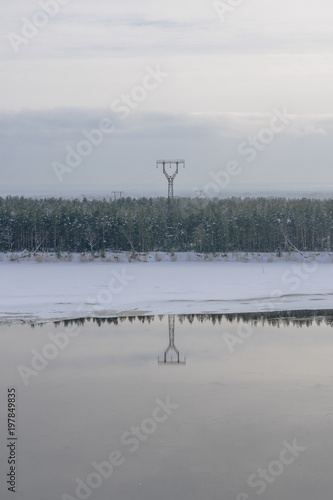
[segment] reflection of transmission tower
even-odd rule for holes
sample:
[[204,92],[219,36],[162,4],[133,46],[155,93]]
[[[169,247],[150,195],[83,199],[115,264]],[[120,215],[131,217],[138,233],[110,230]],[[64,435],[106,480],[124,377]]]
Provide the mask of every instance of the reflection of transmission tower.
[[[173,186],[174,180],[178,173],[179,169],[179,165],[183,165],[185,169],[185,160],[158,160],[155,167],[163,166],[163,172],[168,181],[168,197],[167,220],[167,236],[172,243],[174,230],[173,203],[173,194],[174,196]],[[176,165],[173,174],[168,174],[166,170],[166,166],[172,167],[172,165]]]
[[[164,352],[163,360],[160,361],[158,357],[158,364],[171,365],[185,365],[186,363],[186,358],[184,358],[184,361],[180,361],[180,354],[174,343],[175,327],[175,315],[169,315],[168,317],[169,335],[169,344],[165,351]],[[177,357],[176,361],[173,361],[173,359],[171,355],[171,360],[167,360],[167,355],[169,351],[171,351],[172,350],[175,352]]]

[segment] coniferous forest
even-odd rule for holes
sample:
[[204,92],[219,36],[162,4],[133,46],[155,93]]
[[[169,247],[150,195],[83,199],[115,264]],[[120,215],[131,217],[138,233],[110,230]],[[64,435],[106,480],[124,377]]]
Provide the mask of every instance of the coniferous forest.
[[[166,198],[124,198],[116,200],[71,200],[59,198],[38,199],[19,197],[0,198],[0,252],[12,252],[25,250],[44,252],[102,252],[108,250],[141,252],[170,250],[170,237],[167,230],[170,225],[170,207]],[[250,252],[317,251],[330,251],[333,228],[333,200],[269,198],[254,198],[203,199],[175,198],[172,205],[172,220],[173,232],[171,249],[175,251],[224,252],[239,251]]]

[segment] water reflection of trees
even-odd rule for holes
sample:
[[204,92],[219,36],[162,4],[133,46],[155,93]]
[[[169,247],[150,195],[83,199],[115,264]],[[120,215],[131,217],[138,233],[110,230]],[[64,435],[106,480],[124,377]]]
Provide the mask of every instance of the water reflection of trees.
[[[232,323],[239,322],[243,322],[248,323],[254,326],[267,324],[278,327],[283,326],[309,327],[314,324],[319,325],[323,324],[333,326],[333,310],[305,310],[293,311],[240,313],[224,314],[181,314],[175,316],[180,324],[187,322],[191,324],[195,321],[202,323],[210,322],[215,325],[225,321]],[[81,326],[90,322],[99,326],[106,324],[117,325],[125,322],[136,323],[134,322],[151,323],[158,320],[162,321],[168,315],[144,316],[113,317],[107,318],[83,318],[66,320],[55,322],[56,325],[62,325],[67,326],[76,324]]]

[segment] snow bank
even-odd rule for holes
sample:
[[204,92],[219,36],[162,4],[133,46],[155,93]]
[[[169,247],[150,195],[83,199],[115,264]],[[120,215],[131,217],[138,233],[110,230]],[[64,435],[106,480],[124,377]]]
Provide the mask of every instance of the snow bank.
[[161,314],[224,313],[311,309],[333,309],[333,275],[332,254],[285,254],[281,257],[271,254],[237,254],[217,255],[213,258],[198,254],[145,254],[148,263],[134,261],[130,262],[131,254],[121,253],[106,256],[104,260],[118,257],[118,262],[81,262],[83,257],[77,254],[67,256],[69,262],[42,262],[53,255],[39,255],[41,259],[32,256],[18,255],[18,260],[12,259],[12,254],[2,254],[0,264],[0,322],[5,323],[25,321],[40,322],[92,316],[98,317]]
[[101,253],[77,253],[63,252],[59,254],[53,253],[33,253],[26,251],[21,252],[7,253],[0,253],[0,262],[20,263],[23,262],[46,263],[73,262],[87,263],[92,262],[117,263],[146,262],[260,262],[264,263],[281,262],[306,262],[314,260],[324,263],[333,263],[333,252],[291,252],[283,252],[279,255],[275,253],[256,253],[240,252],[218,253],[176,252],[169,253],[163,252],[136,253],[130,252],[106,252],[102,258]]

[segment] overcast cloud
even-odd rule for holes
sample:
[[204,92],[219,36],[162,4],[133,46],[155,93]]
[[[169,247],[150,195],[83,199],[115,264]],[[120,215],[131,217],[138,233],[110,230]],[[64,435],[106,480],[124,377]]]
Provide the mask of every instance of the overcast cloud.
[[[330,93],[333,82],[333,3],[329,0],[245,0],[226,14],[223,22],[214,7],[214,1],[180,0],[167,2],[96,0],[71,0],[63,5],[50,1],[58,11],[31,34],[25,20],[44,19],[35,15],[47,1],[13,0],[0,5],[1,32],[0,127],[1,188],[14,189],[19,186],[59,189],[59,180],[52,166],[55,162],[65,164],[66,148],[75,148],[85,137],[82,132],[98,128],[101,121],[106,118],[113,124],[112,128],[75,169],[62,175],[62,186],[114,186],[125,191],[133,183],[139,193],[145,186],[163,184],[163,179],[155,168],[155,159],[177,157],[186,159],[186,168],[179,177],[179,186],[202,189],[210,179],[209,172],[222,170],[229,160],[237,159],[245,165],[241,174],[232,179],[232,185],[285,182],[314,184],[331,182],[333,105]],[[251,162],[239,157],[238,146],[250,136],[255,136],[270,123],[273,109],[287,110],[292,119]],[[118,104],[145,81],[149,87],[143,94],[135,90],[138,99],[122,118]],[[30,33],[28,40],[22,33]]]

